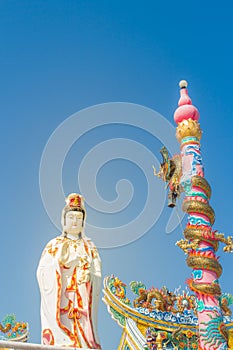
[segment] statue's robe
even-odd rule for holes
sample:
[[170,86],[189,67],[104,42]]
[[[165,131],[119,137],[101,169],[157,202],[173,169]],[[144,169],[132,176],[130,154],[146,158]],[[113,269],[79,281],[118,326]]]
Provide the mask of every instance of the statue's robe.
[[42,334],[42,344],[66,346],[81,348],[100,349],[99,341],[97,331],[97,317],[98,305],[101,287],[101,263],[98,252],[92,241],[85,236],[78,240],[73,240],[63,236],[59,236],[48,243],[45,248],[42,254],[37,271],[37,277],[41,294],[41,312]]

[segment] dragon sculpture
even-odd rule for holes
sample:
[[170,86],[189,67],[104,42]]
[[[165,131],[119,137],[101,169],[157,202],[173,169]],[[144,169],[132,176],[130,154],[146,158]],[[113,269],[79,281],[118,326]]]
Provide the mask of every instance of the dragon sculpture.
[[134,300],[133,304],[135,308],[140,307],[148,308],[151,312],[153,310],[165,312],[182,313],[186,310],[195,310],[196,305],[195,300],[195,296],[184,293],[182,295],[176,294],[168,290],[167,286],[163,286],[160,290],[157,288],[146,289],[145,285],[140,282],[132,281],[130,284],[130,288],[134,294],[139,296]]

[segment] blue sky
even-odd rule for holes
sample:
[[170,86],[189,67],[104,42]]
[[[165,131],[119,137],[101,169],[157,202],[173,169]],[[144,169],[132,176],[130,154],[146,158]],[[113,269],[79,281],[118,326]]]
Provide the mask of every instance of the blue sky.
[[[0,57],[1,173],[1,191],[2,197],[1,226],[1,317],[14,311],[18,319],[29,322],[32,342],[40,342],[39,293],[36,278],[36,269],[42,249],[49,240],[60,233],[52,223],[44,208],[40,194],[39,177],[40,162],[44,148],[52,133],[73,114],[85,108],[104,103],[123,102],[141,105],[156,111],[173,124],[173,115],[179,96],[178,82],[182,79],[188,80],[190,96],[200,112],[203,132],[202,149],[206,176],[213,190],[211,203],[216,213],[215,229],[232,235],[232,160],[233,109],[232,94],[233,70],[233,42],[232,5],[230,1],[215,2],[133,1],[31,1],[1,0],[0,5]],[[100,249],[104,276],[113,273],[128,284],[132,280],[141,280],[149,287],[153,285],[160,287],[165,284],[172,289],[183,284],[192,272],[185,266],[185,256],[174,243],[181,238],[181,230],[179,226],[171,233],[166,235],[166,226],[172,211],[164,208],[155,225],[139,239],[132,243],[111,249]],[[116,183],[125,177],[134,187],[133,199],[125,209],[110,215],[111,202],[107,214],[91,208],[91,196],[88,207],[88,223],[103,227],[117,227],[138,216],[146,201],[149,181],[153,181],[158,194],[154,199],[155,210],[161,204],[161,185],[156,178],[151,180],[152,165],[145,163],[144,171],[129,160],[116,158],[102,166],[96,179],[96,187],[105,201],[113,201],[116,197]],[[97,115],[100,126],[88,132],[75,142],[68,152],[61,170],[65,194],[79,190],[78,176],[79,166],[84,156],[96,145],[107,140],[118,138],[136,141],[147,148],[159,159],[160,141],[148,132],[131,125],[102,125],[101,115]],[[101,301],[99,331],[103,349],[116,349],[120,336],[120,329],[110,318],[103,303]],[[222,290],[233,293],[233,283],[231,277],[232,256],[223,254],[220,248],[219,253],[224,270],[221,280]],[[157,133],[166,133],[166,129],[157,128]],[[54,207],[58,204],[54,194]]]

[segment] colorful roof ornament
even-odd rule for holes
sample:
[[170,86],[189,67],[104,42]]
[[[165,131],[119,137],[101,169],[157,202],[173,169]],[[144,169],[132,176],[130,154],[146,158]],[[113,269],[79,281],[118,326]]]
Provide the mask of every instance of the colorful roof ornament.
[[[187,290],[183,291],[179,288],[174,291],[169,291],[167,287],[157,288],[148,288],[141,282],[131,281],[129,288],[117,277],[113,275],[104,279],[104,301],[112,317],[122,329],[122,335],[118,350],[133,350],[166,349],[198,349],[199,338],[197,310],[200,306],[197,301],[195,294]],[[228,294],[223,294],[222,299],[228,299],[222,303],[227,307],[223,307],[224,319],[227,334],[233,332],[233,320],[229,306],[233,301],[233,296]],[[133,297],[131,301],[128,296],[129,292],[133,293]]]
[[28,324],[25,322],[18,322],[14,314],[8,314],[10,315],[6,315],[0,324],[0,340],[9,341],[25,342],[28,340],[29,328]]

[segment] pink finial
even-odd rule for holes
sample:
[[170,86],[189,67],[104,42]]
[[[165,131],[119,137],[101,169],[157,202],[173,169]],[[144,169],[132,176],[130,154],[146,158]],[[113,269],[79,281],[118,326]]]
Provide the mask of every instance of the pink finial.
[[181,80],[179,84],[180,88],[180,98],[178,104],[179,106],[189,104],[191,105],[192,103],[191,99],[188,95],[188,91],[187,88],[188,84],[185,80]]
[[181,80],[179,84],[180,88],[180,98],[178,103],[179,107],[176,110],[174,114],[174,119],[177,124],[184,120],[192,119],[194,120],[198,120],[199,118],[199,113],[196,107],[192,105],[192,102],[190,97],[189,97],[187,88],[188,84],[185,80]]

